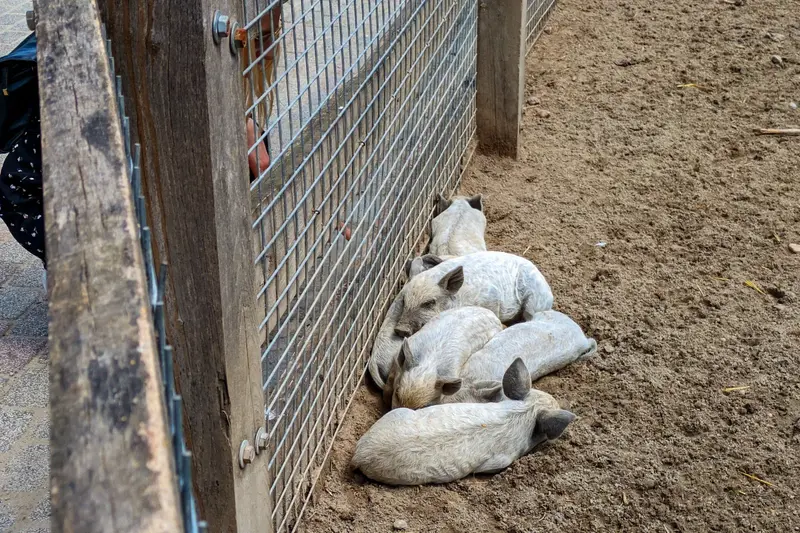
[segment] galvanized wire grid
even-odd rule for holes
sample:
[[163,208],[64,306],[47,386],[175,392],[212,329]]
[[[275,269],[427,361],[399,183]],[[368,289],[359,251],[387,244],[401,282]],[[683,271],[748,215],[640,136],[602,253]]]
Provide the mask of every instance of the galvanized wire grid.
[[406,0],[294,0],[284,3],[243,1],[250,40],[243,69],[247,103],[246,118],[252,118],[263,133],[248,149],[254,155],[261,141],[268,142],[271,166],[257,171],[252,186],[256,266],[260,279],[256,292],[265,313],[260,324],[272,500],[275,531],[296,530],[346,409],[365,370],[366,358],[389,301],[399,283],[403,263],[419,245],[431,213],[435,192],[452,193],[460,177],[462,159],[474,133],[477,2]]
[[553,7],[555,6],[556,0],[527,0],[526,19],[526,39],[527,51],[530,51],[543,30]]
[[[143,255],[151,308],[153,314],[165,401],[174,459],[179,496],[185,533],[206,533],[207,523],[199,520],[192,488],[191,469],[191,454],[186,447],[183,436],[182,415],[182,400],[175,390],[174,383],[172,348],[166,342],[164,311],[164,298],[167,272],[166,265],[162,264],[157,276],[153,255],[150,229],[147,225],[146,206],[142,190],[140,163],[140,146],[137,142],[132,148],[129,119],[125,112],[125,108],[121,76],[116,76],[116,96],[120,121],[123,131],[128,175],[131,185],[136,216]],[[111,42],[107,37],[105,25],[101,25],[102,35],[105,40],[111,74],[114,76],[115,68]]]

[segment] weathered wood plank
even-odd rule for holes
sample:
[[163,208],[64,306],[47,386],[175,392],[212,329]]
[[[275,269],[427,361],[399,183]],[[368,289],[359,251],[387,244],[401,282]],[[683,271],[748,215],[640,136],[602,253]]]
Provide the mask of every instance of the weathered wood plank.
[[270,507],[265,453],[244,469],[238,468],[238,447],[244,438],[252,443],[257,429],[265,423],[254,282],[253,251],[249,204],[242,77],[238,59],[230,54],[227,38],[218,46],[212,42],[210,23],[215,8],[241,21],[241,3],[234,0],[213,3],[208,0],[100,0],[101,6],[133,111],[132,128],[141,143],[143,182],[160,260],[166,260],[170,269],[166,298],[167,324],[170,343],[174,346],[177,385],[184,400],[187,443],[193,454],[193,477],[200,513],[213,532],[257,532],[270,530]]
[[123,141],[95,0],[38,0],[38,49],[47,250],[50,285],[51,449],[52,527],[53,532],[181,532],[182,528],[152,320],[146,295],[144,267],[126,169]]
[[479,3],[478,29],[476,122],[479,147],[484,151],[517,158],[519,153],[520,129],[525,82],[525,0],[484,0]]

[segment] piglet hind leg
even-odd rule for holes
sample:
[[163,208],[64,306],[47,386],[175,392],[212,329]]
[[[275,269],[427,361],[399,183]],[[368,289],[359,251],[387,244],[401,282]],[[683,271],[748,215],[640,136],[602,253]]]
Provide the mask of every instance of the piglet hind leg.
[[496,454],[489,459],[475,470],[475,474],[496,474],[501,472],[507,468],[515,459],[515,458],[505,454]]

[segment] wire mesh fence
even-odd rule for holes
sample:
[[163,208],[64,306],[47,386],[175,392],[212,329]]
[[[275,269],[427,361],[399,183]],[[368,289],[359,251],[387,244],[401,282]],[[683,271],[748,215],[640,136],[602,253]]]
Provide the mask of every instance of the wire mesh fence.
[[448,194],[456,187],[475,126],[475,95],[477,2],[408,0],[362,0],[263,2],[244,1],[244,10],[249,42],[243,65],[247,120],[254,130],[249,147],[255,255],[259,281],[256,291],[264,315],[261,319],[263,380],[274,522],[277,532],[295,528],[326,458],[342,416],[362,376],[370,345],[401,275],[402,265],[421,241],[436,191]]
[[557,0],[527,0],[526,13],[526,44],[527,50],[529,52],[544,29],[547,20]]

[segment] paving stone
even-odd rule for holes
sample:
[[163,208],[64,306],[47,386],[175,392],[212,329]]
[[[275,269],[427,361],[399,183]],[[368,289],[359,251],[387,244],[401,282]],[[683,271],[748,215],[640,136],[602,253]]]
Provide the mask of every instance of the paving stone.
[[30,518],[33,521],[46,519],[50,519],[51,513],[50,501],[49,497],[45,497],[37,506],[31,513]]
[[16,276],[23,267],[22,265],[15,263],[9,263],[4,261],[2,257],[0,257],[0,285],[5,286],[12,278]]
[[0,533],[4,533],[12,531],[11,527],[13,526],[15,521],[15,517],[11,509],[6,506],[1,500],[0,503]]
[[42,266],[42,261],[27,251],[13,239],[10,241],[0,244],[0,259],[5,263],[15,263],[29,265],[35,265]]
[[0,244],[13,240],[13,238],[10,232],[7,227],[3,222],[1,225],[0,223]]
[[8,491],[23,492],[46,491],[49,479],[49,445],[40,444],[26,447],[14,455],[9,461],[2,476],[3,482],[2,489]]
[[38,425],[34,432],[34,437],[38,439],[47,440],[50,438],[50,427],[49,412],[48,414],[48,419]]
[[41,298],[40,292],[34,289],[29,288],[9,287],[0,288],[0,319],[16,319],[35,302]]
[[40,302],[32,305],[16,322],[10,333],[12,335],[30,337],[47,337],[48,333],[48,307],[46,302]]
[[42,349],[46,344],[46,339],[36,338],[6,336],[0,338],[0,374],[10,375],[15,373],[24,367],[35,355],[39,354]]
[[47,366],[35,364],[28,368],[26,372],[14,378],[6,395],[2,402],[7,405],[19,407],[47,407],[49,403],[49,372]]
[[19,268],[15,275],[7,279],[4,283],[5,286],[12,287],[30,287],[44,290],[43,279],[43,268],[35,266],[31,266],[26,268]]
[[33,416],[31,413],[0,407],[0,452],[8,452],[16,440],[22,435]]

